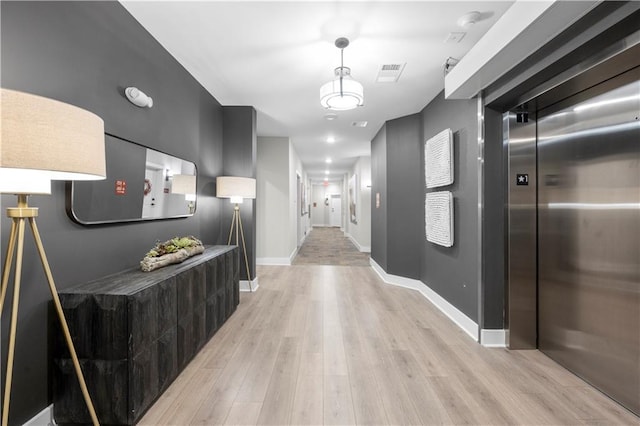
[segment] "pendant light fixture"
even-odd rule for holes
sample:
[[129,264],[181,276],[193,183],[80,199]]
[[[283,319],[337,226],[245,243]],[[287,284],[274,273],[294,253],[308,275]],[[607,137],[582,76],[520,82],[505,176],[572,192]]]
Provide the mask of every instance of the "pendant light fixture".
[[341,50],[341,65],[334,70],[335,75],[334,79],[321,86],[320,91],[320,101],[322,106],[328,109],[335,110],[348,110],[353,109],[364,104],[363,86],[358,81],[351,79],[351,71],[349,67],[345,67],[343,61],[343,54],[344,50],[349,44],[349,40],[343,36],[335,40],[335,46]]

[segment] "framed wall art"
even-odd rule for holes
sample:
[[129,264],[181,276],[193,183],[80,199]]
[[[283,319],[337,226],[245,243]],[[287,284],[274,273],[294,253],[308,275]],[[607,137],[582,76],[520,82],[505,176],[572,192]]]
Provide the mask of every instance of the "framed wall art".
[[447,247],[453,246],[454,242],[454,215],[453,196],[451,192],[447,191],[441,191],[437,192],[431,192],[426,194],[425,209],[425,219],[426,239],[432,243]]
[[427,188],[434,188],[449,185],[454,182],[454,166],[453,143],[453,134],[450,128],[442,131],[425,142],[425,179]]
[[349,179],[348,192],[349,211],[350,217],[350,221],[355,224],[357,224],[357,204],[356,200],[357,196],[357,175],[355,174]]

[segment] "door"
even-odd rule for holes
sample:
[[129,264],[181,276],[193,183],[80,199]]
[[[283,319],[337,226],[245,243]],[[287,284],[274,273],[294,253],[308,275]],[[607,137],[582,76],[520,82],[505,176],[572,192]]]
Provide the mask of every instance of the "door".
[[640,415],[640,88],[640,74],[637,68],[618,79],[619,83],[593,88],[590,94],[577,95],[548,111],[539,111],[538,126],[538,342],[540,350],[634,412]]
[[157,218],[162,217],[163,209],[163,200],[164,184],[163,169],[155,166],[150,166],[148,163],[145,172],[143,208],[142,213],[142,218]]
[[330,226],[335,227],[341,227],[341,196],[338,194],[334,194],[330,196]]

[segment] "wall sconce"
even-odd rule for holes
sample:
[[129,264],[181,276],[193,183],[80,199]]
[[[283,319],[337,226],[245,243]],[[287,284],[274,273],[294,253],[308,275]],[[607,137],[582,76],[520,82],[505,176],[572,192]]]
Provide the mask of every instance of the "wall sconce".
[[135,87],[127,87],[125,90],[125,94],[128,100],[135,105],[142,108],[146,107],[151,108],[153,105],[153,99]]

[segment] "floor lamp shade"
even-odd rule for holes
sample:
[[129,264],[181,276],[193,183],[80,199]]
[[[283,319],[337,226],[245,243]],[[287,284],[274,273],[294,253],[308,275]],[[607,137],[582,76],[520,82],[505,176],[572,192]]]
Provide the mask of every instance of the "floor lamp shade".
[[177,174],[172,177],[173,181],[172,183],[171,192],[177,194],[196,194],[196,176],[194,175]]
[[104,124],[102,119],[89,111],[58,101],[34,95],[2,88],[1,93],[0,167],[0,193],[33,194],[50,193],[50,180],[95,180],[104,179],[106,174],[105,163]]
[[172,177],[173,181],[172,182],[171,193],[178,194],[184,194],[186,199],[191,201],[195,200],[196,194],[196,175],[177,174]]
[[252,178],[242,177],[222,176],[216,178],[216,196],[220,198],[246,199],[256,199],[256,180]]
[[28,223],[33,235],[35,244],[46,278],[55,308],[84,399],[86,403],[93,425],[99,425],[97,417],[58,295],[57,290],[36,222],[38,208],[28,206],[28,196],[34,194],[46,194],[51,192],[50,180],[93,180],[104,179],[106,174],[104,131],[104,121],[94,114],[66,103],[12,90],[0,89],[0,193],[12,193],[17,195],[17,207],[7,207],[7,215],[12,221],[0,287],[0,315],[3,309],[12,268],[14,272],[10,327],[7,350],[5,382],[2,407],[2,426],[7,426],[9,421],[9,411],[12,389],[20,291],[23,265],[25,228]]

